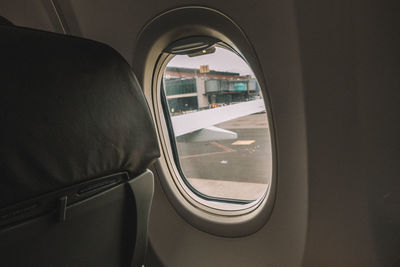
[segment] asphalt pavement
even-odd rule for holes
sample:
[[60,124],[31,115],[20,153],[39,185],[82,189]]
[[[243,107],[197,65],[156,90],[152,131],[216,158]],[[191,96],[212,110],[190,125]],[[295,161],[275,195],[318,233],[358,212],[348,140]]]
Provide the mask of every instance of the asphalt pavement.
[[238,133],[238,138],[234,140],[216,140],[205,142],[177,142],[181,166],[186,178],[199,191],[212,196],[251,200],[260,197],[265,190],[266,186],[270,183],[272,162],[271,153],[271,142],[266,114],[262,113],[251,115],[222,123],[215,126]]

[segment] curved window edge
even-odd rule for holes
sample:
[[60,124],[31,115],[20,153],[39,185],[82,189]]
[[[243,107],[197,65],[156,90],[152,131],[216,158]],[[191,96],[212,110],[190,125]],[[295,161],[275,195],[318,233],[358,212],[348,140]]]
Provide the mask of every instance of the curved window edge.
[[[239,27],[228,18],[217,11],[201,7],[187,7],[169,11],[161,15],[148,24],[140,34],[138,41],[138,51],[144,52],[140,48],[146,50],[145,56],[139,57],[141,64],[134,64],[135,72],[139,67],[140,80],[151,109],[154,116],[162,152],[162,156],[155,166],[155,170],[166,195],[179,214],[188,222],[199,229],[214,235],[234,237],[247,235],[253,233],[262,228],[270,216],[272,211],[275,199],[276,181],[276,143],[274,139],[272,113],[270,109],[267,114],[270,125],[270,131],[272,147],[272,175],[271,182],[267,188],[265,194],[257,200],[249,204],[243,205],[231,204],[222,202],[211,205],[209,201],[207,203],[192,194],[185,184],[183,178],[179,177],[179,172],[173,160],[173,153],[170,143],[170,139],[161,101],[161,84],[163,71],[168,62],[169,56],[161,51],[174,41],[182,38],[199,35],[208,36],[218,39],[233,47],[235,51],[241,51],[257,77],[261,88],[265,97],[264,102],[269,100],[268,94],[257,58],[249,42]],[[189,29],[175,22],[178,21],[192,21],[200,16],[208,16],[207,24],[196,25]],[[137,57],[134,62],[137,63]],[[269,109],[270,105],[266,105]]]

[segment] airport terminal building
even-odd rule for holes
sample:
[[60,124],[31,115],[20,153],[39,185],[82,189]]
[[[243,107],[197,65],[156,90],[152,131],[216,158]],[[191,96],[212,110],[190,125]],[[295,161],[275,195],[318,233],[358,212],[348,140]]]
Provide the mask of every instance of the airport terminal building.
[[222,105],[228,105],[234,103],[255,99],[260,97],[260,89],[256,79],[250,76],[240,76],[239,73],[208,70],[208,66],[201,66],[206,68],[195,69],[189,68],[167,67],[164,76],[164,84],[165,92],[171,114],[185,112],[185,111],[206,109]]

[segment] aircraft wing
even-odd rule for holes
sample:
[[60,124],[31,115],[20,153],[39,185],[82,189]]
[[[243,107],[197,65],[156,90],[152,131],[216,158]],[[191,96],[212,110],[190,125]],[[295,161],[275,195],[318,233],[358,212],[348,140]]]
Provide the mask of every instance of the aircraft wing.
[[193,133],[192,136],[198,141],[228,139],[233,139],[237,137],[236,133],[215,127],[214,125],[227,121],[256,113],[265,111],[264,101],[260,99],[249,101],[216,108],[180,115],[171,117],[173,127],[176,138],[177,137]]

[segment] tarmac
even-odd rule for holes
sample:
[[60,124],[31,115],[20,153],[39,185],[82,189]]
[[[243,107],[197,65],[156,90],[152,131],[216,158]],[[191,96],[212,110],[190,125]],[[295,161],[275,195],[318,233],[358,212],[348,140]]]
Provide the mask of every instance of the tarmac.
[[217,127],[238,133],[238,138],[234,140],[217,140],[205,142],[177,142],[179,158],[183,172],[188,181],[198,190],[203,193],[210,196],[246,200],[254,200],[262,196],[270,182],[272,163],[271,142],[266,113],[258,113],[233,120],[216,125]]

